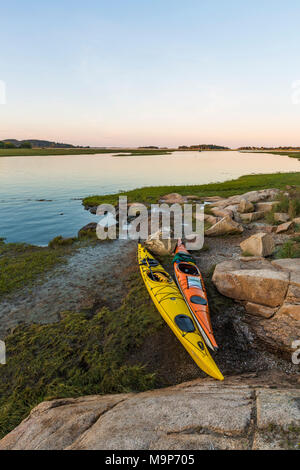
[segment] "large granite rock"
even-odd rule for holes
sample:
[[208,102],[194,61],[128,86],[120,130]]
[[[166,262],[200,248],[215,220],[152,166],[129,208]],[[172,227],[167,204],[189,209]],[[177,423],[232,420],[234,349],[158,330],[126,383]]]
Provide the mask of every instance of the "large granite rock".
[[[220,384],[209,379],[195,381],[177,386],[138,394],[127,394],[82,397],[75,399],[59,399],[42,403],[32,410],[29,416],[19,426],[0,441],[0,450],[103,450],[156,450],[245,449],[260,448],[258,442],[263,439],[262,445],[265,449],[264,435],[272,425],[276,424],[279,433],[284,431],[288,437],[291,424],[294,428],[300,425],[300,389],[282,389],[274,390],[245,383],[231,383],[230,379]],[[284,448],[284,444],[276,441],[276,449]],[[298,437],[291,432],[290,438],[298,442]],[[257,424],[252,418],[257,415]]]
[[244,194],[230,197],[224,200],[219,201],[213,204],[221,208],[224,208],[230,205],[240,204],[243,199],[249,202],[254,203],[258,203],[262,201],[270,201],[276,198],[279,192],[279,189],[269,188],[271,189],[266,189],[255,191],[251,191]]
[[223,218],[207,230],[205,231],[205,235],[208,236],[218,236],[230,234],[239,234],[243,232],[243,228],[241,225],[234,221],[228,216]]
[[226,261],[216,266],[213,277],[213,281],[220,292],[224,295],[239,301],[244,301],[247,314],[245,319],[258,340],[254,344],[264,344],[264,348],[290,359],[293,351],[292,343],[300,338],[300,259],[283,259],[270,262],[264,259],[253,261]]
[[255,209],[253,203],[245,199],[241,199],[241,200],[238,207],[238,211],[241,213],[247,213],[254,212]]
[[240,214],[240,218],[241,218],[243,222],[249,223],[263,218],[265,214],[264,212],[260,211],[259,212],[243,213]]
[[288,221],[289,221],[290,218],[288,214],[284,213],[277,212],[275,213],[274,214],[274,219],[275,221],[280,223],[284,223]]
[[251,263],[244,263],[240,261],[225,261],[216,266],[212,279],[220,293],[228,297],[238,300],[248,301],[272,307],[278,307],[283,303],[288,289],[289,281],[289,277],[288,273],[282,271],[278,271],[269,263],[264,263],[260,261]]
[[146,241],[144,243],[147,249],[149,249],[153,254],[158,255],[165,255],[172,254],[176,246],[177,242],[178,241],[171,237],[165,239],[166,235],[163,231],[164,230],[159,230],[159,231],[155,233],[150,235]]
[[187,198],[177,193],[171,193],[161,197],[161,198],[159,202],[161,203],[172,204],[176,203],[181,204],[183,204],[187,202]]
[[273,253],[275,248],[275,244],[272,236],[266,233],[258,233],[254,235],[243,241],[240,245],[241,248],[244,253],[248,253],[254,256],[260,256],[262,257],[269,256]]

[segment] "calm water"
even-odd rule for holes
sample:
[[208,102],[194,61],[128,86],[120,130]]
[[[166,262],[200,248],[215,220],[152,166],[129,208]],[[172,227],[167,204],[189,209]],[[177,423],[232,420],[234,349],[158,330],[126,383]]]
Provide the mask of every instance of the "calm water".
[[11,242],[21,241],[43,245],[57,235],[72,236],[84,225],[98,218],[83,209],[80,198],[95,194],[106,194],[143,186],[177,184],[200,184],[231,179],[246,174],[296,171],[300,171],[300,162],[296,159],[275,155],[232,152],[176,152],[171,155],[159,156],[116,157],[108,154],[72,156],[14,157],[0,158],[0,237],[4,237]]

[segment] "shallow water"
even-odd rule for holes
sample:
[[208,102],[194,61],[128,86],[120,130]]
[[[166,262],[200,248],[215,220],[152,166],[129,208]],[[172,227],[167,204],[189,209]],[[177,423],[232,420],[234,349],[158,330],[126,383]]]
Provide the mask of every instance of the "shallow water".
[[0,158],[0,237],[4,237],[10,242],[26,242],[45,246],[55,235],[74,236],[82,226],[98,218],[83,209],[80,198],[95,194],[105,194],[152,185],[201,184],[231,179],[246,174],[300,171],[300,161],[284,156],[265,154],[242,153],[232,151],[228,152],[175,152],[170,155],[117,157],[110,154],[65,156],[4,157]]

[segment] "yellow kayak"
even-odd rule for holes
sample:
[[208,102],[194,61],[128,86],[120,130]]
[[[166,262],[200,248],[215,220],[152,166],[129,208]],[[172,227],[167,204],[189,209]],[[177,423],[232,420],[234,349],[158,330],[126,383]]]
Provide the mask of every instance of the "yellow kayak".
[[140,243],[138,246],[138,260],[142,277],[149,293],[156,307],[163,318],[196,363],[204,372],[218,380],[224,380],[223,376],[208,351],[203,338],[177,286],[171,277],[164,269]]

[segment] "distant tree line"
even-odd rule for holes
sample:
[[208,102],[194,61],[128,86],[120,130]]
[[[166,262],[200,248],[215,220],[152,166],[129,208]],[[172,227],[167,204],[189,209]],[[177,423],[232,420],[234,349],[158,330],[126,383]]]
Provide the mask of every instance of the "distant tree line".
[[281,147],[283,146],[277,147],[263,147],[249,146],[245,146],[243,147],[239,147],[238,150],[300,150],[300,147]]
[[15,149],[17,148],[30,149],[32,148],[32,144],[29,142],[21,142],[18,146],[11,142],[7,141],[0,141],[0,148],[5,149]]
[[210,144],[197,144],[199,145],[183,146],[179,146],[178,149],[181,150],[230,150],[229,147],[221,146]]

